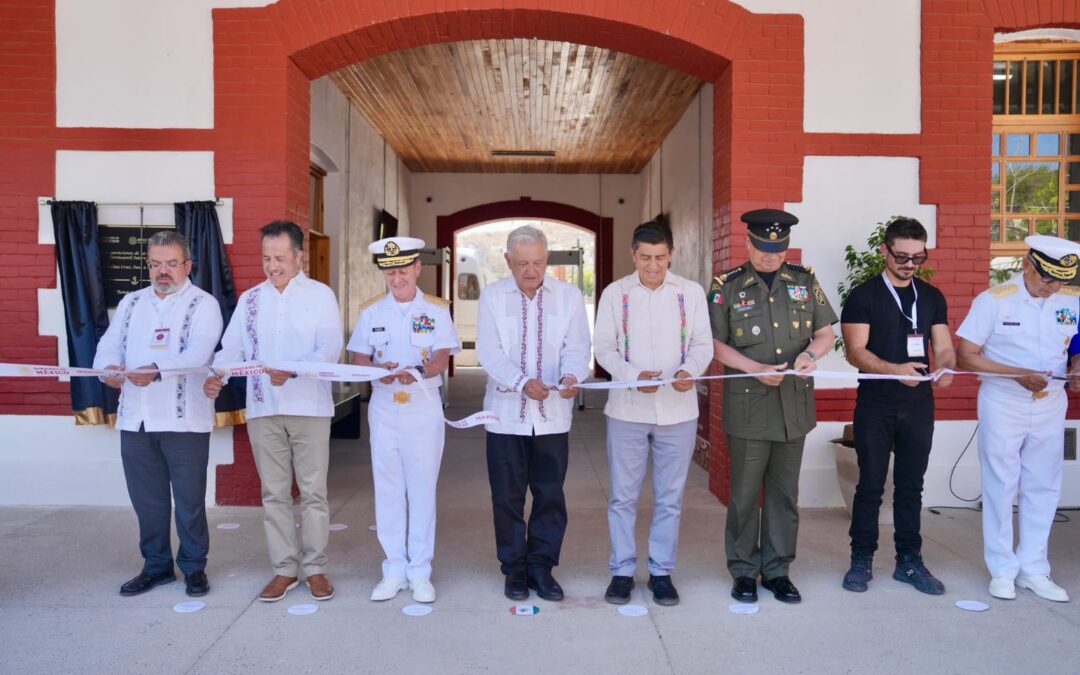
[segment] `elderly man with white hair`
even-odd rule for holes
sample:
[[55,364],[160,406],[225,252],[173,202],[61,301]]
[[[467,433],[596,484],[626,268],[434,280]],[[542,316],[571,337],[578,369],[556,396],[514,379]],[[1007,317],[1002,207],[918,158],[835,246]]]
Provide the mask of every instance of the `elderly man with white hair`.
[[[526,599],[532,587],[542,599],[559,601],[564,592],[550,572],[558,563],[567,520],[563,484],[568,464],[569,438],[576,384],[588,377],[591,345],[583,297],[579,289],[546,275],[548,252],[546,235],[534,226],[522,226],[509,233],[505,258],[513,276],[486,287],[480,296],[477,325],[479,361],[488,374],[484,407],[498,414],[499,422],[487,424],[487,459],[493,506],[497,553],[505,579],[504,594],[512,600]],[[527,524],[523,516],[527,488],[532,494],[532,508]]]

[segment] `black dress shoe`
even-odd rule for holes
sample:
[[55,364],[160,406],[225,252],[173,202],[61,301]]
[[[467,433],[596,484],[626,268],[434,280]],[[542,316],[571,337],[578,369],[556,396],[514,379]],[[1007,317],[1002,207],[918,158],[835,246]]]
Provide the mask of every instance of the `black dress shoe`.
[[529,592],[525,571],[516,571],[505,575],[504,593],[506,597],[512,600],[523,600],[528,598]]
[[123,596],[134,596],[145,592],[159,585],[170,583],[176,580],[175,573],[171,570],[157,574],[150,574],[143,572],[122,585],[119,593]]
[[669,575],[656,576],[650,575],[648,583],[648,587],[653,593],[654,602],[659,605],[668,606],[679,604],[679,595]]
[[201,570],[185,576],[186,594],[192,597],[198,597],[206,595],[210,591],[210,586],[206,574]]
[[740,576],[735,579],[731,592],[731,597],[740,602],[751,603],[757,602],[758,598],[756,582],[754,578],[744,576]]
[[781,576],[771,579],[766,579],[762,578],[762,588],[772,591],[776,600],[790,604],[795,604],[801,602],[801,595],[796,587],[787,576]]
[[563,589],[554,578],[549,569],[540,569],[535,571],[530,570],[527,575],[527,582],[528,588],[535,590],[540,598],[551,601],[560,601],[564,599]]
[[605,600],[610,603],[622,605],[629,602],[634,585],[634,578],[630,576],[621,576],[615,575],[612,579],[605,593]]

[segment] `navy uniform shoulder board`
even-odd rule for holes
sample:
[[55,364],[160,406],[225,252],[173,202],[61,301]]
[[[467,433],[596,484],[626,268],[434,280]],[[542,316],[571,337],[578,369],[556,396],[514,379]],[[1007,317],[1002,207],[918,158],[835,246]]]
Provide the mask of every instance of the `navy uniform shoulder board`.
[[376,304],[386,296],[386,292],[372,297],[362,304],[359,308],[361,312]]
[[814,271],[812,266],[804,266],[796,264],[787,263],[787,267],[791,270],[795,272],[809,274],[814,276]]
[[425,293],[423,296],[425,300],[431,304],[441,308],[449,308],[449,301],[439,296],[428,294]]

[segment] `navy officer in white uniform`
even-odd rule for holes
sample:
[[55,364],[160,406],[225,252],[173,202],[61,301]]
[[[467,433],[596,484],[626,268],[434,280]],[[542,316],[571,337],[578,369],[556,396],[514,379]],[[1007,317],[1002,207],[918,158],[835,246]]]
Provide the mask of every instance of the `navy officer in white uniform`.
[[[992,578],[989,593],[1000,599],[1014,599],[1016,585],[1049,600],[1064,602],[1069,600],[1068,593],[1051,580],[1048,556],[1048,540],[1059,499],[1063,472],[1063,439],[1067,400],[1063,385],[1069,377],[1074,388],[1080,385],[1080,372],[1067,373],[1068,347],[1078,328],[1078,287],[1068,286],[1080,269],[1080,245],[1065,239],[1039,235],[1026,238],[1030,250],[1023,260],[1023,273],[978,295],[957,333],[961,339],[957,352],[960,369],[1019,376],[1015,378],[983,377],[978,396],[978,442],[982,477],[984,556]],[[1014,552],[1012,504],[1017,501],[1019,510],[1019,544]]]
[[370,595],[373,601],[393,599],[399,591],[411,588],[417,602],[434,602],[436,595],[430,579],[435,540],[436,512],[436,487],[444,445],[445,427],[440,393],[441,375],[448,368],[450,355],[460,352],[460,343],[449,312],[447,300],[420,292],[416,284],[422,268],[419,256],[425,242],[414,237],[393,237],[374,242],[369,248],[390,292],[375,296],[364,304],[347,347],[353,364],[380,367],[392,372],[374,383],[369,409],[369,422],[376,508],[376,530],[386,557],[382,566],[383,578]]

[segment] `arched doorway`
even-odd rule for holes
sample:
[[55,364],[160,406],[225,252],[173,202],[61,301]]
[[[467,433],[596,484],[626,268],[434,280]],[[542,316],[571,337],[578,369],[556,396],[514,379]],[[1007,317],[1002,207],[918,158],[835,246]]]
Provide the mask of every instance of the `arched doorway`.
[[[317,4],[296,0],[283,0],[263,8],[214,9],[215,130],[206,139],[213,151],[218,192],[235,195],[237,238],[231,255],[240,260],[258,260],[258,226],[281,215],[309,224],[310,82],[341,68],[386,53],[432,43],[485,39],[532,38],[562,40],[611,49],[661,63],[713,84],[712,265],[714,272],[729,265],[745,236],[736,215],[748,209],[800,201],[802,157],[801,97],[795,95],[802,70],[802,17],[795,15],[755,15],[738,4],[723,0],[710,7],[688,0],[674,0],[655,9],[606,0],[592,5],[537,9],[525,0],[508,0],[499,8],[472,10],[451,8],[441,11],[350,0],[331,0]],[[220,468],[224,491],[243,489],[253,502],[257,495],[254,467],[243,431],[237,433],[236,466]],[[713,489],[723,500],[726,495],[726,459],[709,463]],[[239,264],[235,270],[241,287],[259,281],[259,266]],[[598,291],[611,279],[610,257],[598,260]],[[725,441],[718,432],[710,434],[713,448],[723,454]],[[252,55],[261,56],[258,78],[252,79]],[[719,416],[719,398],[714,396],[710,417]],[[606,241],[600,232],[600,251]]]
[[550,264],[548,274],[555,278],[581,288],[584,295],[590,330],[595,318],[596,286],[597,236],[588,230],[556,221],[535,219],[505,219],[471,226],[455,232],[451,255],[455,270],[451,283],[450,296],[455,325],[462,343],[462,352],[454,357],[454,366],[479,366],[475,349],[477,312],[479,295],[485,286],[511,275],[504,259],[506,237],[515,228],[526,225],[534,226],[544,232],[548,240],[549,251],[579,251],[582,259],[581,267]]
[[[486,223],[516,221],[533,221],[560,224],[582,230],[592,236],[595,253],[594,269],[595,277],[595,295],[597,299],[612,278],[612,244],[614,220],[577,207],[559,203],[521,198],[520,200],[491,203],[469,208],[444,216],[439,216],[436,221],[436,245],[441,248],[449,247],[456,253],[456,234]],[[451,255],[450,279],[457,280],[458,255]],[[436,291],[442,295],[441,278]]]

